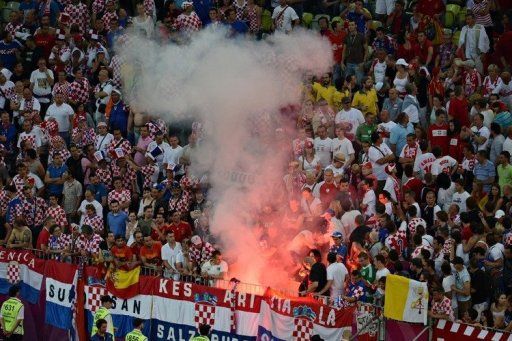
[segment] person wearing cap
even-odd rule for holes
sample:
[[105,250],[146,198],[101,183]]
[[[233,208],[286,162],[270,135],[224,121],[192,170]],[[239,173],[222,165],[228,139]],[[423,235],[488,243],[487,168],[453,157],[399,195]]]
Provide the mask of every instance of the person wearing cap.
[[177,17],[175,21],[175,25],[178,31],[185,34],[189,34],[200,30],[202,26],[201,20],[194,10],[194,6],[193,2],[187,1],[183,1],[182,6],[183,12]]
[[24,320],[24,305],[20,299],[20,286],[14,285],[10,287],[8,292],[9,298],[3,302],[0,311],[0,322],[2,330],[6,340],[23,340],[24,328],[23,324]]
[[93,325],[91,335],[95,335],[98,330],[97,322],[100,320],[105,320],[107,323],[107,332],[111,334],[111,335],[115,335],[115,328],[113,324],[112,316],[110,311],[115,303],[112,297],[108,295],[105,295],[100,298],[101,302],[101,305],[95,313],[93,319]]
[[471,307],[471,279],[469,273],[464,264],[464,260],[460,257],[456,256],[452,262],[455,273],[455,284],[452,284],[451,289],[457,300],[458,306],[458,310],[459,318],[463,316],[466,311]]
[[482,57],[490,50],[490,42],[484,26],[476,23],[475,16],[470,10],[466,14],[466,25],[462,27],[462,28],[458,43],[459,48],[464,54],[465,58],[473,60],[477,69],[481,74],[484,71],[482,61]]
[[[330,253],[335,253],[337,258],[337,261],[340,262],[344,261],[346,257],[348,252],[347,247],[344,243],[343,235],[340,231],[335,231],[331,233],[331,236],[333,243],[330,247],[329,250]],[[332,212],[332,209],[327,210],[331,210]],[[331,213],[330,211],[329,214]]]
[[94,146],[95,146],[96,151],[104,152],[106,156],[107,154],[107,149],[114,139],[114,136],[110,133],[108,131],[108,127],[106,122],[100,122],[98,123],[97,124],[97,129]]
[[335,183],[339,183],[345,172],[345,157],[343,153],[339,152],[334,155],[332,163],[325,168],[325,170],[329,169],[332,170],[334,177]]
[[125,336],[125,341],[147,341],[148,339],[142,332],[143,327],[144,329],[144,324],[143,320],[139,318],[135,318],[132,323],[134,328],[134,329]]
[[194,264],[194,268],[199,270],[204,262],[205,262],[211,258],[213,253],[215,249],[209,242],[205,242],[197,235],[195,235],[190,239],[191,243],[190,255],[190,259]]
[[378,103],[377,93],[374,87],[373,79],[369,76],[362,78],[362,83],[363,87],[353,95],[352,106],[360,110],[365,113],[371,113],[374,117],[377,115],[378,109],[377,103]]

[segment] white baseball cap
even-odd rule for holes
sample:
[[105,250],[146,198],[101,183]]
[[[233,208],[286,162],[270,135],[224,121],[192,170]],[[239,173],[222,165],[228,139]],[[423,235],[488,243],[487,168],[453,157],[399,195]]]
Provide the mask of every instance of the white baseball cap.
[[405,67],[407,67],[410,65],[404,60],[406,59],[401,58],[396,61],[396,65],[401,65]]

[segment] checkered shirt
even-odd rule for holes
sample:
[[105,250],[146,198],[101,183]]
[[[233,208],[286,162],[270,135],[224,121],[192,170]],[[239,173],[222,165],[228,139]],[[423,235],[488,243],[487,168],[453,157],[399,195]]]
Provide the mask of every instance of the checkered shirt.
[[[34,102],[37,100],[33,97],[29,100],[21,100],[20,98],[19,104],[20,106],[18,111],[32,111],[32,115],[40,114],[39,113],[39,111],[35,110],[34,109]],[[15,101],[17,100],[15,99],[14,99]]]
[[58,123],[55,119],[50,119],[50,120],[42,122],[40,126],[44,134],[47,138],[58,135],[59,129]]
[[203,245],[201,249],[198,249],[195,247],[190,248],[190,259],[194,262],[200,266],[206,261],[207,261],[212,258],[212,254],[215,250],[213,246],[209,243],[207,242],[203,242]]
[[84,34],[84,33],[88,32],[88,28],[90,20],[90,16],[89,11],[86,4],[80,2],[79,4],[75,5],[71,3],[66,6],[64,10],[65,13],[69,14],[70,19],[69,20],[69,26],[76,24],[80,28],[80,33]]
[[151,188],[153,184],[152,177],[154,174],[159,172],[159,167],[156,165],[146,165],[142,167],[141,166],[140,171],[144,177],[143,184],[143,188],[147,188],[147,187]]
[[132,201],[131,200],[131,194],[129,190],[127,189],[123,189],[119,192],[113,189],[108,195],[108,203],[109,205],[115,200],[119,202],[120,204],[128,202]]
[[65,100],[66,102],[69,96],[69,89],[70,83],[66,81],[63,83],[58,83],[60,82],[55,83],[52,91],[52,95],[55,97],[56,94],[62,94],[65,96]]
[[99,179],[101,179],[101,182],[109,189],[113,188],[112,187],[112,179],[113,181],[112,171],[108,165],[107,164],[107,168],[103,169],[104,168],[98,168],[96,169],[96,173]]
[[72,142],[78,146],[79,147],[83,147],[87,145],[94,145],[96,137],[96,134],[93,128],[85,128],[85,130],[83,130],[79,128],[74,128],[72,131]]
[[65,211],[64,210],[61,206],[57,205],[56,207],[48,207],[47,211],[46,212],[46,217],[52,217],[55,221],[55,223],[64,229],[64,228],[68,226],[68,223]]
[[56,238],[52,236],[50,236],[48,245],[50,249],[57,250],[62,250],[67,248],[71,246],[72,242],[72,236],[68,234],[63,233],[58,237]]
[[15,88],[13,83],[9,81],[2,86],[0,86],[0,88],[7,98],[11,100],[14,98],[15,98]]
[[299,317],[301,318],[294,318],[294,329],[292,333],[292,339],[295,341],[308,341],[310,340],[313,333],[313,321],[307,318]]
[[121,58],[119,55],[114,55],[111,59],[109,67],[112,69],[112,83],[118,88],[122,88],[121,75],[121,67],[122,63]]
[[31,133],[27,134],[29,135],[20,135],[20,140],[21,140],[20,144],[21,146],[21,142],[24,142],[26,147],[30,147],[32,149],[36,149],[36,147],[35,142],[36,138],[35,134]]
[[207,324],[211,326],[213,326],[215,321],[215,316],[216,308],[214,305],[198,303],[195,303],[195,314],[194,321],[195,319],[196,329],[197,327],[198,329],[201,324]]
[[91,255],[99,253],[100,248],[100,244],[103,240],[98,234],[94,233],[91,239],[87,239],[84,235],[80,235],[79,238],[77,238],[75,242],[75,246],[77,250],[84,250]]
[[505,246],[509,246],[512,245],[512,232],[510,232],[504,236],[504,242]]
[[443,295],[443,299],[441,302],[437,302],[433,301],[432,306],[432,312],[435,314],[444,314],[448,315],[450,320],[454,320],[454,315],[452,307],[451,301],[448,297],[444,296]]
[[28,226],[40,226],[44,224],[45,213],[47,209],[47,205],[43,198],[36,197],[28,201],[27,199],[22,200],[22,208],[23,212],[22,214]]
[[106,151],[110,156],[114,152],[116,148],[122,148],[125,155],[129,155],[131,151],[132,147],[129,141],[128,140],[123,138],[123,140],[121,141],[115,140],[115,139],[111,141],[111,143],[107,146]]
[[[98,14],[104,11],[105,9],[105,0],[94,0],[92,4],[92,13],[94,14]],[[106,25],[105,27],[107,27]]]
[[[9,224],[13,224],[16,218],[19,217],[23,217],[23,207],[22,202],[18,202],[18,204],[11,206],[9,220],[7,221]],[[9,201],[8,206],[12,201],[20,199],[22,199],[18,197],[19,198],[15,198]]]
[[10,199],[7,194],[7,191],[4,189],[0,189],[0,215],[5,215]]
[[[23,192],[23,187],[26,185],[30,185],[29,182],[26,181],[18,174],[13,177],[12,182],[16,188],[18,197],[21,199],[25,198],[24,197]],[[27,176],[27,180],[33,177],[29,175]]]
[[105,12],[103,16],[102,17],[104,23],[104,27],[109,28],[110,28],[110,24],[111,20],[116,19],[118,19],[118,16],[116,12],[115,11],[113,12]]
[[64,164],[71,156],[70,152],[66,149],[64,148],[59,150],[53,149],[51,149],[49,153],[48,162],[49,163],[53,162],[53,159],[55,155],[60,155],[63,159]]
[[123,187],[131,191],[133,190],[133,181],[136,180],[136,174],[135,170],[130,167],[127,166],[122,168],[119,167],[115,161],[111,165],[112,172],[114,177],[119,177],[122,179],[123,183]]
[[422,225],[426,228],[427,225],[426,224],[425,220],[421,218],[412,218],[409,222],[408,227],[412,236],[413,235],[417,232],[416,231],[417,226]]
[[149,136],[154,140],[156,135],[158,131],[162,131],[163,135],[167,135],[167,127],[166,122],[160,119],[156,119],[158,120],[153,120],[145,124],[148,128],[149,132]]
[[143,2],[144,10],[145,8],[146,15],[151,16],[153,17],[155,13],[155,4],[154,0],[144,0]]
[[202,22],[198,16],[195,12],[193,12],[189,15],[187,15],[183,13],[178,16],[176,20],[176,26],[179,31],[186,33],[190,33],[195,32],[200,30],[202,26]]
[[172,198],[169,202],[169,210],[171,211],[175,210],[181,213],[181,214],[185,214],[188,212],[191,201],[191,197],[190,195],[186,195],[185,190],[179,198]]
[[14,37],[16,32],[18,32],[22,27],[22,23],[15,23],[9,22],[5,27],[5,29],[4,30],[8,32]]
[[88,79],[84,78],[80,79],[76,79],[70,84],[69,89],[69,95],[71,100],[78,103],[86,103],[89,101],[90,89],[90,85]]
[[92,227],[95,233],[99,234],[99,235],[103,234],[104,230],[104,224],[103,217],[100,216],[96,214],[92,216],[85,216],[83,221],[83,225],[88,225]]

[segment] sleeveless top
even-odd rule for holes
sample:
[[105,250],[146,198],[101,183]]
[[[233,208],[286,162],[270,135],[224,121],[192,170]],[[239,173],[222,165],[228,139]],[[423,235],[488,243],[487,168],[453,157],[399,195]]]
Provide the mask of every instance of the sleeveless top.
[[397,90],[400,94],[401,98],[402,97],[404,96],[406,92],[405,87],[409,82],[408,77],[403,78],[398,78],[398,74],[397,74],[394,79],[393,82],[394,85]]

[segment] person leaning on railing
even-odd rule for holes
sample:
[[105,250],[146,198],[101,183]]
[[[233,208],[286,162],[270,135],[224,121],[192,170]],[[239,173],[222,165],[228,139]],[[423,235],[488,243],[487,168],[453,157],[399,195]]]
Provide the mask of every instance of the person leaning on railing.
[[15,219],[13,229],[6,244],[7,248],[14,249],[27,249],[32,247],[32,232],[26,224],[24,219],[20,217]]

